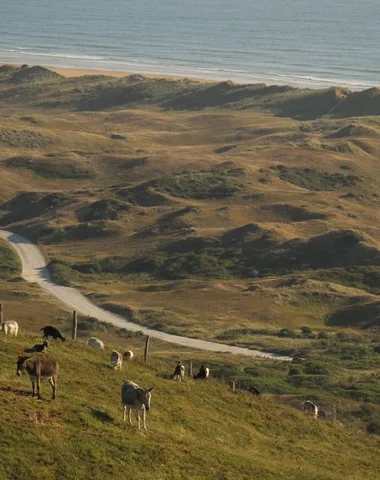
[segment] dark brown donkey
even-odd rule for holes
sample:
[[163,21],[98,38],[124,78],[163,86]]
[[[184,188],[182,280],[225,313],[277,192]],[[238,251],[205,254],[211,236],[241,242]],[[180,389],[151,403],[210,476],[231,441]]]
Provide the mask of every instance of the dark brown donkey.
[[23,370],[26,370],[32,382],[33,398],[35,395],[35,388],[37,384],[37,398],[40,399],[40,380],[48,380],[52,386],[53,392],[52,398],[54,401],[56,397],[57,381],[59,366],[56,360],[51,356],[44,354],[39,354],[31,356],[25,356],[19,355],[17,363],[17,375],[20,376]]

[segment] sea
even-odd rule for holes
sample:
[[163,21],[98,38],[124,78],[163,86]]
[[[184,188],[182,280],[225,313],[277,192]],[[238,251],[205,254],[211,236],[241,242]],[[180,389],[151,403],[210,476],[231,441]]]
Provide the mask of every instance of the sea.
[[316,88],[339,86],[360,90],[380,85],[380,0],[0,0],[0,63],[13,63],[165,75],[218,80],[231,80],[237,83],[261,83]]

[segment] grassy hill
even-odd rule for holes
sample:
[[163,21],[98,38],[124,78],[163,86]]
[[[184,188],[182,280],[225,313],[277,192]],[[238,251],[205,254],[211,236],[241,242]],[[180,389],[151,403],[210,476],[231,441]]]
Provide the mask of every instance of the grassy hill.
[[[172,364],[152,358],[148,365],[140,363],[140,359],[124,365],[122,372],[115,372],[110,368],[109,356],[112,346],[108,345],[105,352],[94,350],[81,343],[53,344],[50,353],[57,358],[61,366],[57,402],[50,402],[51,386],[44,383],[42,387],[43,400],[39,401],[31,398],[30,382],[27,376],[17,377],[15,371],[17,352],[37,342],[38,337],[25,333],[17,339],[1,339],[0,361],[2,366],[0,376],[2,406],[0,416],[2,478],[12,479],[41,478],[51,479],[124,478],[126,474],[137,479],[146,479],[154,475],[163,479],[198,479],[207,477],[211,479],[246,478],[258,477],[264,479],[341,479],[378,478],[377,463],[379,442],[376,437],[354,432],[327,421],[315,421],[292,409],[276,404],[269,398],[256,399],[245,393],[234,393],[225,386],[212,381],[206,383],[187,380],[182,383],[170,382],[167,378]],[[121,384],[128,378],[144,386],[157,386],[152,395],[152,408],[147,417],[148,432],[138,432],[134,426],[123,429],[119,396]]]
[[[121,79],[99,76],[64,78],[41,68],[1,67],[0,74],[2,113],[0,120],[0,227],[23,234],[40,245],[57,283],[76,286],[95,303],[122,314],[140,324],[175,333],[293,355],[307,359],[290,371],[289,367],[247,364],[242,360],[207,358],[219,378],[255,381],[267,393],[292,406],[311,396],[323,406],[339,405],[339,421],[360,428],[380,419],[379,338],[380,266],[379,188],[380,124],[377,89],[354,93],[341,88],[319,91],[260,85],[235,85],[230,82],[214,83],[129,76]],[[23,330],[53,323],[67,329],[69,320],[62,307],[40,290],[19,280],[19,267],[11,251],[2,246],[0,296],[10,317],[20,322]],[[94,330],[91,320],[82,320],[87,335]],[[122,333],[113,331],[112,342],[125,341]]]

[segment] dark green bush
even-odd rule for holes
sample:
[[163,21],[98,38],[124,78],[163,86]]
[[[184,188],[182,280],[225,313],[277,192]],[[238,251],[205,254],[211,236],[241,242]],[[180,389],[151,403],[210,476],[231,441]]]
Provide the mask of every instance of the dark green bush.
[[380,422],[376,421],[373,421],[369,423],[366,428],[368,433],[380,435]]
[[311,362],[307,362],[309,363],[306,363],[303,370],[305,374],[312,375],[327,375],[328,371],[326,367],[322,365]]

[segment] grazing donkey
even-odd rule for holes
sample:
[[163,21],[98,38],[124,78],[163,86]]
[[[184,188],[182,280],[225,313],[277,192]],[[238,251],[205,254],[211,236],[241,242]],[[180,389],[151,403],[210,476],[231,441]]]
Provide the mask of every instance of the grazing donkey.
[[17,362],[17,375],[20,376],[23,370],[26,370],[32,382],[33,396],[34,398],[36,395],[36,385],[37,387],[37,398],[41,400],[40,391],[40,380],[48,380],[52,386],[53,392],[52,399],[55,400],[56,396],[57,380],[59,369],[58,363],[54,358],[47,355],[24,356],[20,355]]
[[15,338],[18,334],[19,327],[17,322],[8,320],[0,324],[0,330],[3,330],[5,335],[15,336]]
[[176,366],[174,372],[171,376],[170,379],[173,380],[183,381],[185,374],[185,366],[179,361]]
[[46,326],[42,328],[39,330],[43,331],[43,338],[47,340],[50,335],[54,340],[59,339],[62,341],[66,341],[66,338],[63,337],[59,331],[59,330],[52,326]]
[[133,408],[135,409],[136,417],[138,424],[138,429],[140,429],[140,415],[142,412],[143,422],[143,426],[146,431],[146,411],[149,411],[150,407],[151,397],[151,391],[156,387],[153,387],[146,389],[140,387],[136,384],[130,381],[126,381],[123,385],[121,389],[121,399],[123,411],[123,421],[126,422],[126,411],[128,407],[128,416],[129,424],[133,425],[132,424],[131,416],[131,412]]
[[312,402],[308,400],[301,404],[301,406],[305,414],[312,415],[315,420],[318,416],[318,407]]
[[117,370],[118,368],[121,370],[123,359],[122,355],[117,351],[115,350],[113,350],[110,355],[111,363],[114,369]]

